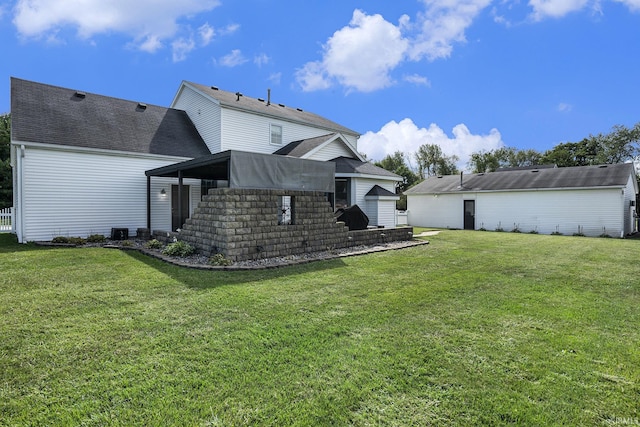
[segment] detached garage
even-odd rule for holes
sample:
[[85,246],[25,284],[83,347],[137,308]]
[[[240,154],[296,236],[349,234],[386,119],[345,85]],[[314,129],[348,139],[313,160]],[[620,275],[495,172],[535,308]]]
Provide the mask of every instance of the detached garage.
[[531,168],[499,171],[488,173],[431,177],[405,192],[407,196],[408,222],[413,226],[448,228],[481,229],[530,232],[534,231],[544,234],[558,233],[567,234],[581,233],[588,236],[608,235],[621,238],[636,231],[635,204],[638,188],[633,163],[561,168]]

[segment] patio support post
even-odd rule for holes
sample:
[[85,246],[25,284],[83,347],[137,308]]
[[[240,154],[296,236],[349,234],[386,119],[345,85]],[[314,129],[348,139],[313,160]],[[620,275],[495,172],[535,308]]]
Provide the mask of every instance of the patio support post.
[[146,218],[147,230],[148,228],[151,232],[151,177],[147,175],[147,183],[146,204]]
[[182,208],[183,192],[183,175],[182,170],[179,170],[178,173],[178,207],[178,215],[179,223],[178,227],[181,228],[183,224],[183,212]]

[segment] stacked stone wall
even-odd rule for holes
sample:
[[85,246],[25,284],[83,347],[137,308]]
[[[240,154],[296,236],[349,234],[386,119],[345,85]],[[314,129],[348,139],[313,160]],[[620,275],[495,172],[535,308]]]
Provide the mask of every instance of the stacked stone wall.
[[[199,252],[208,256],[218,253],[233,261],[238,261],[294,255],[360,245],[378,244],[396,240],[410,240],[412,228],[408,227],[397,229],[375,229],[350,232],[343,222],[336,222],[330,203],[326,200],[326,193],[282,190],[258,190],[221,188],[209,190],[178,234],[171,233],[171,238],[176,237],[196,247]],[[292,200],[292,224],[278,224],[282,196],[290,196]]]

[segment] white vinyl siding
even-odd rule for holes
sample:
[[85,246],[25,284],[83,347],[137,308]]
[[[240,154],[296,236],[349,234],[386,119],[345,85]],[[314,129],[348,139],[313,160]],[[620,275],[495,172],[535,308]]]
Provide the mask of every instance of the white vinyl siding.
[[[177,162],[185,159],[158,159],[55,150],[26,147],[25,156],[21,159],[24,167],[21,213],[23,235],[21,241],[51,240],[54,236],[74,236],[85,237],[91,234],[110,235],[111,228],[128,228],[130,235],[135,235],[136,229],[146,227],[146,202],[147,180],[144,171]],[[170,184],[177,183],[177,179],[157,178],[151,177],[151,208],[152,230],[171,230],[171,197]],[[185,185],[192,185],[192,210],[199,200],[200,180],[184,180]],[[166,196],[159,194],[164,187]]]
[[598,236],[605,232],[613,237],[623,237],[625,233],[623,191],[619,188],[609,189],[556,190],[451,194],[424,194],[416,195],[408,194],[408,220],[410,225],[417,226],[449,228],[463,228],[463,200],[475,200],[475,229],[494,230],[498,228],[510,231],[517,227],[522,232],[526,233],[534,230],[542,234],[550,234],[557,231],[568,236],[580,232],[589,236]]
[[[308,125],[294,123],[223,107],[222,112],[222,131],[221,136],[222,144],[221,151],[230,150],[237,150],[269,154],[275,151],[291,142],[330,134],[334,131],[315,128]],[[272,124],[282,126],[282,146],[270,144],[270,128]],[[273,108],[283,108],[276,105]]]
[[385,219],[389,214],[388,209],[383,209],[383,213],[381,217],[379,215],[379,207],[377,202],[375,203],[371,200],[364,199],[366,195],[376,184],[391,192],[395,192],[395,182],[363,178],[352,178],[352,204],[357,204],[365,213],[369,217],[370,225],[383,225],[386,227],[391,227],[395,226],[395,201],[385,201],[392,202],[393,208],[391,215],[391,220]]
[[353,154],[341,141],[335,140],[320,149],[316,152],[309,156],[308,159],[322,161],[327,161],[332,160],[339,157],[345,157],[354,158]]
[[462,195],[458,194],[437,195],[427,194],[407,194],[407,206],[408,224],[413,226],[445,228],[463,228],[463,217],[462,213],[463,199]]
[[172,108],[184,110],[194,124],[211,153],[216,153],[221,151],[221,107],[218,103],[187,86],[182,86],[181,92],[176,99]]

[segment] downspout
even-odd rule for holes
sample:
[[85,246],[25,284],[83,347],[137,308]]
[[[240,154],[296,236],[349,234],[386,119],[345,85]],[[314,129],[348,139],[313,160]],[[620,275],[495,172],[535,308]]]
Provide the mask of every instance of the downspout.
[[16,147],[16,185],[14,197],[15,207],[14,207],[17,212],[14,213],[15,222],[14,229],[19,243],[27,243],[24,239],[24,196],[23,192],[24,186],[24,161],[26,149],[24,145],[20,145],[20,148]]

